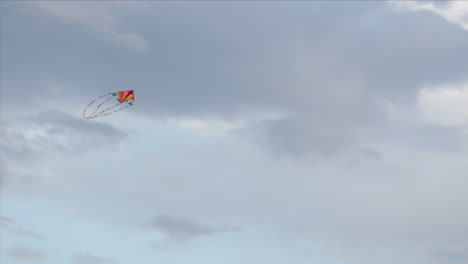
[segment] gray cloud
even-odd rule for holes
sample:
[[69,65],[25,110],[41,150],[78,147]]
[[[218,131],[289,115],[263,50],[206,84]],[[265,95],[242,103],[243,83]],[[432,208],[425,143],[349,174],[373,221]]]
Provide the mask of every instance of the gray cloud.
[[[125,157],[105,158],[108,165],[131,158],[133,166],[102,173],[100,163],[94,173],[75,176],[81,180],[71,193],[58,187],[55,196],[41,190],[41,197],[49,196],[51,204],[60,203],[82,217],[92,215],[110,223],[133,222],[151,217],[150,207],[176,215],[182,211],[193,217],[159,216],[149,226],[175,243],[214,236],[239,229],[212,225],[197,220],[215,214],[249,227],[252,244],[234,246],[249,264],[264,241],[269,252],[277,250],[282,258],[265,263],[295,263],[288,258],[306,252],[302,262],[328,263],[314,255],[330,254],[330,262],[345,261],[360,263],[404,264],[425,263],[445,264],[464,260],[465,250],[455,245],[466,245],[467,232],[466,193],[468,164],[466,127],[429,126],[410,116],[421,88],[468,80],[468,33],[430,12],[401,12],[381,2],[278,2],[186,2],[178,4],[163,2],[149,4],[145,15],[136,17],[122,11],[120,15],[135,18],[128,21],[113,13],[120,21],[137,30],[158,47],[143,55],[99,44],[70,27],[50,26],[37,16],[18,16],[9,23],[2,23],[1,98],[2,113],[15,113],[16,109],[49,109],[62,107],[77,114],[94,96],[129,87],[136,90],[136,104],[130,113],[148,122],[140,127],[147,134],[161,118],[223,119],[226,123],[246,119],[244,133],[272,153],[302,158],[270,160],[240,139],[224,135],[215,137],[186,134],[158,134],[156,138],[147,137]],[[23,173],[17,168],[31,168],[40,157],[54,153],[69,154],[85,152],[88,147],[112,148],[112,142],[102,136],[107,133],[117,140],[120,130],[94,122],[83,123],[64,114],[50,113],[2,123],[2,176]],[[385,110],[386,102],[410,111],[392,119]],[[250,122],[249,116],[266,109],[280,114]],[[13,5],[5,3],[1,19],[12,19]],[[319,157],[335,155],[332,159],[310,160],[311,153]],[[198,251],[189,257],[201,257]],[[51,80],[64,85],[50,85]]]
[[14,259],[21,262],[30,263],[46,259],[47,257],[46,253],[44,251],[26,246],[21,245],[17,245],[17,246],[11,248],[5,251],[7,257]]
[[468,261],[468,245],[457,245],[459,246],[454,246],[450,248],[445,248],[434,250],[433,249],[432,254],[431,256],[434,261],[433,260],[434,263],[447,264],[456,264],[467,263]]
[[27,237],[37,239],[45,239],[45,236],[31,230],[25,229],[15,220],[7,217],[1,216],[0,217],[0,229],[1,229],[19,236]]
[[[83,28],[95,33],[101,38],[107,41],[131,50],[140,51],[149,51],[150,45],[146,39],[142,35],[126,30],[125,28],[113,13],[114,9],[120,6],[111,4],[111,5],[99,3],[82,3],[77,5],[73,2],[53,2],[43,1],[41,2],[34,2],[34,5],[41,11],[51,17],[53,17],[66,24],[70,24],[75,26],[78,28]],[[128,8],[128,4],[124,7]]]
[[354,137],[349,133],[343,133],[343,130],[351,129],[344,123],[340,123],[326,117],[318,117],[311,115],[306,116],[282,118],[270,121],[260,122],[257,126],[252,129],[252,133],[256,133],[255,137],[255,141],[271,149],[275,153],[280,154],[290,154],[294,156],[302,156],[307,154],[312,151],[325,156],[333,155],[347,147],[351,147],[354,142]]
[[242,229],[238,227],[214,227],[191,218],[180,217],[174,216],[164,215],[160,215],[155,218],[150,225],[151,228],[155,228],[159,230],[165,234],[166,238],[177,241],[182,242],[187,241],[194,238],[206,236],[212,236],[224,233],[228,233],[237,232],[241,231]]
[[115,260],[108,258],[99,257],[88,253],[76,253],[72,258],[72,264],[115,264],[120,263]]
[[[40,78],[64,79],[80,88],[70,92],[80,98],[86,93],[107,92],[128,87],[136,88],[138,108],[133,110],[151,119],[163,117],[190,117],[203,118],[213,116],[229,119],[250,114],[248,109],[271,109],[288,114],[288,118],[251,127],[260,128],[266,141],[275,144],[271,149],[295,155],[314,151],[336,153],[352,145],[355,128],[367,124],[378,124],[385,116],[381,103],[382,99],[413,103],[420,88],[428,85],[467,80],[468,61],[459,59],[468,56],[468,35],[461,28],[434,17],[431,13],[400,12],[386,3],[301,2],[294,5],[236,2],[218,3],[186,3],[182,6],[169,3],[146,6],[153,16],[143,16],[128,23],[135,25],[148,37],[148,41],[157,43],[158,48],[139,60],[124,54],[117,56],[110,52],[102,51],[98,60],[91,58],[63,68],[57,57],[43,70]],[[11,52],[6,59],[7,65],[3,79],[6,97],[12,97],[31,86],[11,79],[18,74],[31,71],[31,65],[42,60],[40,55]],[[6,50],[17,41],[24,40],[7,34]],[[116,66],[111,73],[100,70],[109,67],[109,60]],[[306,124],[308,133],[295,131]],[[46,94],[55,92],[44,87]],[[48,50],[39,43],[39,48]],[[333,135],[326,134],[333,129]],[[68,54],[75,52],[72,47]]]

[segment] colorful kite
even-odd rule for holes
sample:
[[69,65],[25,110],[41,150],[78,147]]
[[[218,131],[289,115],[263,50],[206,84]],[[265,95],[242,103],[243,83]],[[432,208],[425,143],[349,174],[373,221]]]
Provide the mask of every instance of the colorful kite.
[[[110,93],[101,96],[90,102],[83,112],[83,117],[86,119],[92,119],[101,116],[109,115],[127,108],[134,104],[134,90],[124,91]],[[111,102],[114,97],[117,101],[116,105],[111,103]],[[93,109],[93,113],[87,114],[89,108],[90,113]],[[94,105],[96,107],[90,107]]]

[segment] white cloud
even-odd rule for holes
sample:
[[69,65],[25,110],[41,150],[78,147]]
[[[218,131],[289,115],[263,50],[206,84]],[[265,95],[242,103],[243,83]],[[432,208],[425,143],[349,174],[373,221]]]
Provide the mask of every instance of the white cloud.
[[114,15],[108,5],[110,3],[104,3],[107,5],[98,4],[90,2],[82,3],[84,2],[62,1],[34,1],[34,4],[44,13],[76,26],[83,27],[98,34],[107,41],[132,50],[145,52],[149,50],[150,44],[142,35],[126,30],[115,14]]
[[442,126],[460,126],[468,124],[468,81],[460,85],[431,88],[426,88],[421,90],[418,105],[419,109],[424,120],[429,123]]
[[38,154],[63,151],[69,153],[79,152],[92,147],[107,146],[113,146],[116,139],[121,139],[127,135],[123,132],[107,124],[93,123],[87,122],[83,119],[78,119],[58,111],[48,111],[30,117],[3,122],[6,124],[2,129],[1,145],[7,151],[17,154],[24,159],[28,155]]
[[166,118],[164,120],[169,123],[176,124],[181,127],[205,134],[220,134],[245,128],[251,125],[259,122],[275,120],[283,118],[287,116],[286,112],[282,112],[271,109],[251,109],[246,110],[246,113],[228,119],[224,119],[213,117],[188,117]]
[[35,166],[38,162],[46,157],[67,153],[68,154],[75,154],[87,152],[93,149],[95,150],[100,148],[111,149],[115,148],[116,142],[120,141],[127,136],[127,134],[107,124],[91,122],[87,122],[83,119],[78,119],[64,113],[56,111],[49,111],[28,117],[5,121],[2,120],[2,126],[0,130],[2,135],[0,142],[2,161],[0,183],[3,184],[12,178],[21,179],[26,181],[51,179],[55,177],[53,173],[45,168],[40,168]]
[[423,10],[427,10],[435,13],[447,20],[448,22],[459,25],[466,30],[468,30],[468,2],[464,1],[448,1],[443,4],[425,1],[417,2],[419,1],[390,1],[390,4],[399,9],[405,9],[413,11]]
[[229,121],[208,119],[198,118],[170,118],[166,121],[177,124],[181,127],[199,132],[199,133],[210,134],[224,133],[237,128],[242,128],[246,123],[242,121]]

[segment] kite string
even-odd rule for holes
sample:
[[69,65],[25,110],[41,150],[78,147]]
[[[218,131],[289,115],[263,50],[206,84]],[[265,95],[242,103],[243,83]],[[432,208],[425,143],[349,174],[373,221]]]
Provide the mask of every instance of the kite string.
[[[100,112],[95,116],[100,116],[105,115],[105,113],[114,108],[122,104],[120,103],[117,104],[104,110]],[[95,113],[97,111],[96,109]]]
[[125,109],[131,106],[132,105],[128,105],[126,106],[121,108],[117,110],[107,113],[102,114],[99,116],[103,116],[107,115],[112,114]]
[[102,105],[108,101],[111,97],[107,100],[99,104],[95,111],[91,114],[87,116],[86,117],[86,113],[89,107],[102,98],[107,96],[111,94],[109,92],[108,94],[102,95],[97,98],[89,103],[85,109],[84,109],[83,113],[83,117],[87,119],[91,119],[96,117],[99,115],[94,115],[101,105]]
[[[101,116],[109,115],[114,113],[125,109],[131,106],[131,104],[126,105],[126,106],[110,112],[109,111],[117,107],[118,106],[120,106],[124,103],[117,103],[117,104],[107,108],[103,110],[96,114],[96,113],[99,109],[103,109],[101,107],[112,99],[115,96],[111,93],[110,93],[103,95],[90,102],[83,112],[83,117],[86,119],[92,119]],[[104,98],[110,95],[112,95],[113,96],[111,96],[100,103],[98,104],[96,108],[90,115],[86,116],[86,113],[89,107],[97,102],[99,102],[101,98]]]
[[96,109],[94,111],[90,116],[93,116],[99,109],[99,108],[113,98],[111,97],[108,98],[104,101],[102,103],[98,104]]

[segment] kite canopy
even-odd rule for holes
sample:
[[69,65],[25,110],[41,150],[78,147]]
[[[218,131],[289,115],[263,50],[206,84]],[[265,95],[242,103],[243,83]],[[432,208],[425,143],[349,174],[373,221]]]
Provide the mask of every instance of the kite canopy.
[[[128,91],[123,91],[111,93],[106,94],[101,96],[90,102],[83,112],[83,117],[86,119],[92,119],[101,116],[109,115],[127,108],[134,104],[134,93],[133,89]],[[113,98],[117,99],[117,104],[112,104],[108,102]],[[97,111],[101,109],[104,110]],[[92,113],[88,113],[92,111]]]
[[131,105],[133,105],[134,101],[134,91],[132,90],[128,91],[124,91],[113,93],[112,94],[112,95],[117,97],[119,102],[119,103],[123,103],[127,101]]

